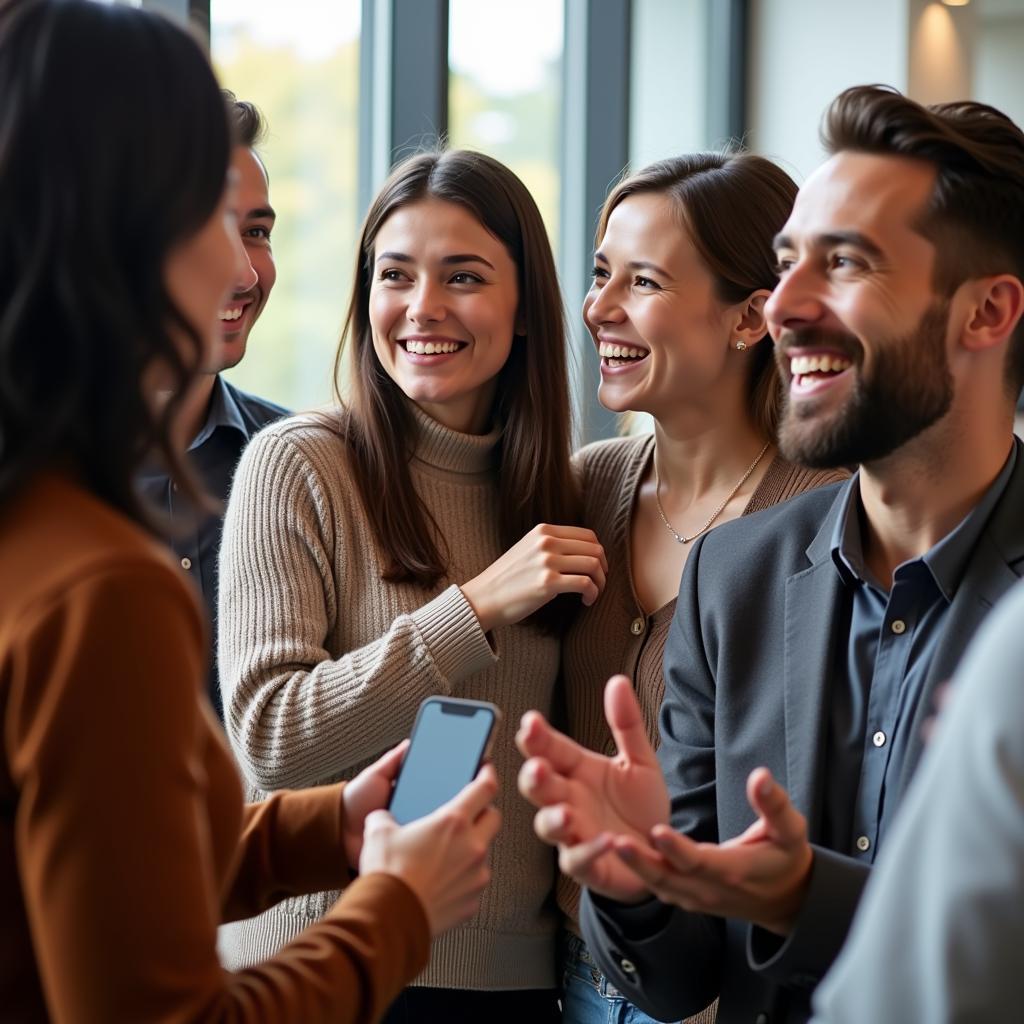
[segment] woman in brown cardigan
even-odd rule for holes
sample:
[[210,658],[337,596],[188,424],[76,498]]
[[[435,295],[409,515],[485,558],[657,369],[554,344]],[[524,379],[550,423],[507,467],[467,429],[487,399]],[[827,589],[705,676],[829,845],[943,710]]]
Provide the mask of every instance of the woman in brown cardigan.
[[[201,50],[186,33],[154,14],[79,0],[0,0],[0,1017],[25,1022],[374,1021],[427,960],[430,936],[471,916],[488,877],[487,852],[497,828],[496,781],[490,768],[436,814],[400,829],[383,810],[402,751],[397,748],[348,784],[279,793],[262,805],[243,806],[240,780],[204,692],[206,630],[196,593],[150,532],[132,482],[142,455],[155,446],[194,499],[201,500],[182,461],[180,410],[218,332],[218,312],[247,268],[226,182],[231,141],[224,102]],[[326,915],[269,960],[234,974],[222,970],[215,947],[218,922],[253,914],[286,896],[346,885],[348,890]]]
[[[807,470],[786,461],[775,449],[775,436],[781,393],[763,308],[776,280],[772,240],[787,219],[797,189],[790,177],[768,160],[746,153],[706,153],[661,161],[624,180],[609,194],[600,219],[591,288],[582,312],[601,359],[600,402],[612,411],[645,413],[653,418],[654,434],[602,442],[584,448],[576,457],[584,494],[584,524],[596,532],[608,559],[607,587],[593,607],[582,611],[563,644],[569,734],[591,748],[612,753],[614,748],[602,709],[603,682],[616,672],[633,677],[650,739],[657,744],[659,710],[664,690],[661,661],[690,542],[718,524],[760,510],[847,474]],[[609,1004],[626,1002],[604,979],[580,938],[577,921],[578,887],[564,876],[559,883],[559,903],[566,921],[565,1021],[581,1024],[608,1020]],[[651,1020],[634,1006],[627,1011],[632,1024]],[[713,1006],[697,1020],[714,1020]]]

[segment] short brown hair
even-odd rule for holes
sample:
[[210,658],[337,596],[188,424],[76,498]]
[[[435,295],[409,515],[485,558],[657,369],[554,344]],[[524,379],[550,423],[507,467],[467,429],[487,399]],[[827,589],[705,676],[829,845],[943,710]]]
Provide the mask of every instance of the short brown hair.
[[[777,279],[773,240],[788,219],[798,190],[794,181],[776,164],[751,152],[737,151],[690,154],[656,162],[625,178],[611,192],[602,208],[595,245],[599,245],[613,210],[628,196],[644,193],[664,194],[674,202],[681,224],[714,279],[717,296],[723,303],[737,304],[759,289],[774,289]],[[780,380],[769,338],[755,347],[751,355],[750,395],[753,420],[765,438],[775,440],[782,398]]]
[[[829,106],[822,128],[822,140],[829,154],[850,151],[904,157],[924,161],[935,167],[936,177],[931,199],[917,228],[936,248],[934,288],[941,294],[949,297],[965,280],[1005,273],[1024,279],[1024,132],[997,108],[968,100],[925,107],[886,85],[855,86],[842,92]],[[1014,398],[1024,385],[1024,321],[1015,330],[1007,357],[1007,386]]]
[[222,93],[227,105],[229,118],[234,130],[234,143],[253,150],[265,141],[267,130],[266,120],[259,108],[249,101],[239,100],[234,92],[223,88]]

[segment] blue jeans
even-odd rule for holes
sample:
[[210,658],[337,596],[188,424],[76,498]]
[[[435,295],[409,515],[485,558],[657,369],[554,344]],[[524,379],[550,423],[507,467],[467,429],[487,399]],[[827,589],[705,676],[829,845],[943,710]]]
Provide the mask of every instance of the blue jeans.
[[562,942],[563,962],[563,1024],[657,1024],[654,1019],[632,1004],[609,982],[593,959],[583,941],[571,933],[564,933]]

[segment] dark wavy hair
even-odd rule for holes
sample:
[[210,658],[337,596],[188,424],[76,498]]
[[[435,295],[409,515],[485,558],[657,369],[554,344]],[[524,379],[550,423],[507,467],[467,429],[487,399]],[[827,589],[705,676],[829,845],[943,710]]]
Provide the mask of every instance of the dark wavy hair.
[[[155,449],[192,497],[201,498],[193,476],[170,441],[169,425],[202,356],[203,340],[170,297],[163,278],[168,254],[209,220],[223,192],[232,141],[224,101],[201,47],[184,31],[159,14],[83,0],[0,0],[0,506],[6,502],[37,472],[53,466],[71,472],[94,494],[138,521],[149,522],[133,482],[142,457]],[[143,390],[144,376],[157,362],[167,368],[174,397],[157,413]]]
[[[397,209],[430,197],[460,205],[505,246],[517,269],[520,316],[524,328],[498,378],[493,419],[504,426],[499,447],[500,538],[507,549],[538,523],[575,523],[578,516],[576,490],[570,468],[571,408],[568,390],[566,325],[554,260],[542,218],[530,193],[513,172],[493,158],[469,150],[419,153],[398,165],[373,201],[364,223],[349,308],[335,363],[335,394],[344,406],[340,427],[348,442],[356,484],[388,565],[384,579],[432,586],[447,573],[449,557],[434,540],[444,535],[417,497],[408,467],[414,426],[406,397],[382,367],[374,349],[369,318],[369,297],[373,276],[375,240],[382,225]],[[350,393],[347,404],[342,392],[343,362],[347,351],[350,357]],[[550,609],[540,614],[543,621],[557,620],[560,613]]]
[[[788,174],[771,161],[752,153],[740,150],[689,154],[659,161],[627,176],[614,187],[602,207],[594,247],[599,247],[613,210],[629,196],[639,194],[663,194],[674,204],[679,226],[685,231],[714,280],[716,295],[721,302],[731,305],[747,299],[755,290],[773,290],[778,280],[772,240],[789,218],[798,188]],[[752,420],[766,440],[775,440],[782,401],[781,385],[770,338],[753,348],[748,384]]]
[[[822,141],[830,155],[846,151],[905,157],[929,163],[937,172],[932,194],[917,229],[936,249],[934,288],[948,297],[966,280],[1005,273],[1024,279],[1024,131],[999,110],[979,102],[963,101],[923,106],[888,86],[870,85],[847,88],[829,106],[822,127]],[[1015,331],[1007,354],[1006,373],[1007,392],[1015,399],[1024,384],[1024,320]]]

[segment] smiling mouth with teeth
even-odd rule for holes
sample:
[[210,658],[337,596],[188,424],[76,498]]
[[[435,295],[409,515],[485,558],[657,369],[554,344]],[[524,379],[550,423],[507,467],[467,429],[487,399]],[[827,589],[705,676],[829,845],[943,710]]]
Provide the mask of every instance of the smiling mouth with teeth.
[[790,361],[790,371],[793,379],[797,386],[804,386],[823,379],[840,374],[849,369],[853,364],[852,360],[842,355],[825,353],[820,354],[791,356]]
[[244,305],[221,310],[218,315],[221,322],[232,322],[240,319],[246,307]]
[[649,355],[649,351],[636,347],[605,342],[599,342],[599,354],[603,364],[609,367],[617,367],[641,361]]
[[409,353],[420,355],[449,354],[455,353],[465,347],[466,343],[453,341],[424,341],[413,339],[400,340],[398,344]]

